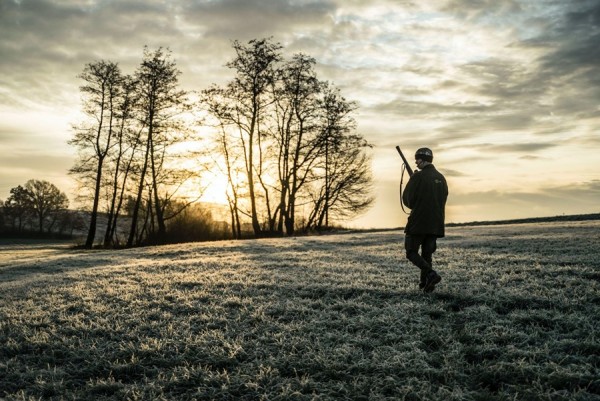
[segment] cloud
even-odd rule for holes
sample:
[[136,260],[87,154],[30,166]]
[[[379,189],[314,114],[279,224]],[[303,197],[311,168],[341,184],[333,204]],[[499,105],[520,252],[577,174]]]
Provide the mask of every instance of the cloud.
[[600,3],[594,0],[581,0],[565,3],[565,12],[552,24],[551,28],[538,37],[533,39],[532,42],[552,42],[557,44],[554,50],[542,58],[543,67],[553,70],[562,74],[566,74],[583,67],[597,67],[600,61],[600,54],[597,50],[600,36]]
[[37,179],[50,181],[59,187],[62,191],[70,191],[73,185],[65,174],[72,165],[73,160],[60,154],[52,154],[44,150],[25,148],[4,147],[0,142],[0,150],[4,156],[0,159],[0,193],[0,199],[6,199],[11,188],[24,184],[30,179]]
[[522,8],[519,1],[515,0],[506,0],[502,1],[492,0],[450,0],[441,6],[441,10],[452,14],[468,21],[475,20],[479,21],[484,20],[490,22],[494,20],[521,12]]
[[232,0],[213,1],[209,0],[196,0],[182,4],[183,12],[182,16],[190,24],[202,26],[204,37],[213,37],[224,38],[228,40],[238,39],[243,41],[260,37],[277,36],[282,33],[288,34],[296,28],[303,29],[310,26],[317,27],[331,20],[330,15],[336,8],[333,2],[327,1],[264,0],[260,1]]
[[519,218],[552,216],[563,214],[574,214],[597,213],[600,202],[600,180],[593,180],[588,182],[557,186],[547,186],[534,191],[526,192],[522,191],[508,192],[497,190],[481,192],[476,191],[460,193],[451,193],[449,197],[448,209],[449,222],[460,222],[482,220],[497,220]]
[[[435,51],[432,64],[427,53],[421,53],[413,58],[414,62],[404,64],[397,73],[411,79],[398,79],[398,85],[393,80],[390,86],[397,87],[396,97],[370,106],[369,113],[394,116],[407,120],[436,119],[444,123],[433,129],[440,143],[470,138],[485,138],[501,132],[516,135],[556,136],[568,133],[590,131],[581,124],[597,125],[600,97],[599,53],[596,48],[599,38],[600,3],[593,1],[581,1],[561,3],[546,1],[532,3],[516,1],[495,2],[487,1],[455,0],[438,5],[438,12],[446,14],[463,23],[464,29],[450,24],[444,37],[449,48],[459,37],[471,37],[473,43],[464,43],[468,48],[477,49],[479,53],[460,50],[461,55],[470,54],[471,59],[454,59],[442,51]],[[444,32],[439,26],[429,24],[428,28],[440,36]],[[412,24],[412,38],[418,38],[419,24]],[[540,150],[551,148],[550,142],[540,144]],[[481,33],[476,36],[467,34],[468,30]],[[424,49],[434,48],[434,43]],[[518,142],[528,141],[519,137]],[[433,65],[444,66],[437,69]]]
[[101,59],[117,61],[125,72],[132,72],[139,63],[144,45],[151,48],[168,47],[172,50],[180,68],[185,72],[181,80],[187,84],[204,87],[220,79],[227,70],[223,66],[232,56],[230,40],[274,36],[277,41],[284,39],[292,43],[296,34],[295,27],[301,32],[307,27],[318,31],[326,24],[331,22],[329,15],[335,11],[335,5],[327,1],[243,1],[239,0],[150,2],[138,0],[108,1],[67,1],[35,0],[6,1],[0,3],[0,55],[0,103],[27,108],[30,102],[58,104],[74,100],[79,84],[77,77],[86,63]]
[[522,154],[525,157],[529,158],[536,157],[535,155],[542,151],[556,147],[561,145],[559,143],[549,142],[544,143],[540,142],[535,143],[529,142],[516,142],[512,143],[499,144],[489,143],[485,143],[461,145],[461,148],[474,150],[479,154],[496,155],[500,154],[505,156],[512,153]]
[[165,45],[176,43],[181,36],[176,29],[172,14],[163,3],[145,2],[79,2],[39,0],[33,1],[18,1],[3,1],[0,16],[1,33],[0,38],[0,86],[5,89],[0,94],[2,103],[26,107],[32,101],[48,105],[64,103],[73,99],[73,95],[78,89],[77,75],[82,69],[84,64],[99,59],[115,59],[120,63],[132,65],[139,60],[143,45],[148,41]]
[[546,29],[536,36],[524,41],[521,45],[525,47],[529,45],[543,45],[549,50],[537,60],[539,66],[535,76],[527,83],[532,87],[537,86],[545,89],[546,102],[553,112],[558,115],[566,115],[580,119],[598,118],[598,110],[596,106],[600,101],[600,52],[598,52],[598,43],[600,43],[600,3],[593,0],[581,0],[570,2],[565,2],[563,8],[552,19],[548,19]]
[[439,168],[439,171],[446,177],[464,177],[470,175],[461,171],[452,169],[444,168]]
[[485,204],[489,205],[498,203],[515,206],[527,204],[532,204],[543,205],[550,209],[557,207],[565,209],[576,209],[582,205],[588,207],[597,208],[600,203],[600,180],[593,180],[587,182],[556,186],[546,186],[530,192],[519,191],[511,192],[505,192],[497,190],[482,192],[466,192],[453,195],[453,201],[464,205]]

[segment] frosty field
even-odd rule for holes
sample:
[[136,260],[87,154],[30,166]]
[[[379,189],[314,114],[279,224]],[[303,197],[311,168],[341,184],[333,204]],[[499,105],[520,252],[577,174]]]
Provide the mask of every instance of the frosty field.
[[5,400],[491,400],[600,400],[600,221],[571,222],[449,228],[447,237],[439,241],[434,262],[443,279],[432,295],[417,291],[418,272],[404,257],[401,231],[370,232],[310,237],[186,244],[112,251],[76,251],[59,244],[53,246],[0,244],[0,399]]

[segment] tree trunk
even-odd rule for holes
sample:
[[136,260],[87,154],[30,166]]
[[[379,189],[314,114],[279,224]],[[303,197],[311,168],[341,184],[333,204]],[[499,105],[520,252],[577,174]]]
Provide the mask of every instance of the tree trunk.
[[137,228],[137,222],[139,211],[140,206],[142,199],[146,173],[148,164],[149,151],[150,141],[150,135],[147,139],[145,157],[144,164],[141,172],[141,176],[137,194],[136,202],[135,203],[132,218],[132,222],[126,247],[132,247],[134,242]]
[[250,201],[251,203],[251,213],[252,225],[254,232],[257,237],[261,235],[261,228],[258,219],[257,212],[255,191],[254,184],[254,173],[253,171],[254,167],[253,156],[254,138],[256,122],[256,100],[254,101],[255,109],[254,114],[252,118],[249,135],[248,155],[248,159],[246,164],[248,180]]
[[[151,138],[150,155],[152,156],[150,157],[152,178],[152,189],[154,200],[154,209],[156,214],[156,218],[158,226],[158,242],[161,243],[166,240],[166,224],[165,226],[163,211],[160,202],[158,191],[157,181],[158,181],[155,163],[154,148],[154,144]],[[150,122],[150,131],[152,131],[152,119]]]
[[102,173],[103,157],[99,157],[98,162],[94,195],[93,205],[90,217],[90,224],[86,241],[85,248],[92,249],[95,237],[97,222],[98,207],[100,194],[101,181]]

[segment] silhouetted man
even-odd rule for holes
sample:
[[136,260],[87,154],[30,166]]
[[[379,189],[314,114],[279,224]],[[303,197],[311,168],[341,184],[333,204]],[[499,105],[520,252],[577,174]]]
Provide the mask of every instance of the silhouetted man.
[[433,159],[433,152],[428,148],[421,148],[416,151],[415,157],[417,168],[421,171],[416,171],[409,180],[404,191],[402,198],[403,203],[411,210],[405,229],[405,241],[406,257],[421,270],[419,287],[426,292],[431,292],[442,279],[432,267],[432,256],[436,249],[437,238],[444,237],[445,211],[445,206],[448,195],[448,187],[444,176],[438,172],[432,163]]

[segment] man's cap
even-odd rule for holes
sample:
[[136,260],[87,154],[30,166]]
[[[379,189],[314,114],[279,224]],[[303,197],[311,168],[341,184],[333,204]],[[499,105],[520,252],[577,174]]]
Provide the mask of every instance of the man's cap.
[[432,162],[433,160],[433,152],[428,148],[420,148],[416,151],[415,155],[415,159],[421,159],[428,162]]

